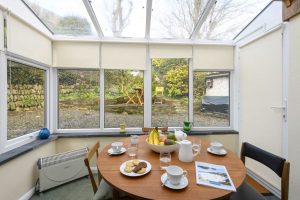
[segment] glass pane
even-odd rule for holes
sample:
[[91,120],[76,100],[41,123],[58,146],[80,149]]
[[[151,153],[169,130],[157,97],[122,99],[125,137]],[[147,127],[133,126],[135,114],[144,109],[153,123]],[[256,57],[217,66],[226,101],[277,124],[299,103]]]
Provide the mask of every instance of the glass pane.
[[112,37],[112,36],[117,37],[145,37],[146,12],[146,0],[108,0],[110,1],[104,0],[93,0],[91,3],[92,6],[99,22],[102,30],[105,36]]
[[229,72],[194,72],[193,75],[193,89],[193,99],[194,103],[193,107],[194,117],[194,127],[228,127],[230,124],[230,113],[229,115],[230,108],[229,86],[230,76]]
[[188,120],[188,94],[189,90],[188,85],[188,59],[152,59],[152,126],[169,127],[183,127],[183,121]]
[[144,121],[143,117],[144,115],[144,100],[143,71],[125,70],[105,70],[105,128],[119,128],[121,124],[126,124],[126,127],[143,127]]
[[44,93],[45,89],[45,72],[44,70],[32,67],[15,62],[11,61],[8,61],[7,72],[7,84],[8,88],[7,93],[8,105],[8,132],[7,139],[9,140],[32,132],[37,131],[45,126],[44,108],[45,102],[45,97]]
[[58,70],[59,92],[59,118],[58,125],[60,129],[69,129],[92,128],[100,128],[99,101],[99,71],[95,70],[67,70]]
[[49,1],[41,0],[24,0],[30,7],[47,26],[51,29],[54,34],[79,36],[86,35],[96,35],[96,32],[86,9],[82,1],[83,0],[47,0]]
[[232,40],[251,20],[260,13],[262,9],[266,7],[270,0],[250,0],[246,1],[234,0],[218,0],[216,5],[210,12],[206,20],[200,29],[198,35],[198,39],[223,40]]
[[150,34],[150,38],[189,38],[205,7],[208,0],[153,0],[152,7],[151,29]]

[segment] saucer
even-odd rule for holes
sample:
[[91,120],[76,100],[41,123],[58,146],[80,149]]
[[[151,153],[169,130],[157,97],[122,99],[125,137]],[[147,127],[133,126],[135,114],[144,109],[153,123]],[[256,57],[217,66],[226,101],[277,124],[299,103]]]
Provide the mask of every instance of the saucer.
[[122,154],[126,152],[126,148],[122,147],[120,151],[118,152],[114,152],[112,148],[108,149],[108,151],[107,151],[109,155],[118,155]]
[[167,187],[168,187],[168,188],[177,190],[182,189],[186,187],[187,187],[188,183],[188,181],[187,177],[184,176],[181,180],[179,184],[178,185],[174,185],[169,182],[169,180],[166,181],[167,177],[167,173],[164,173],[161,177],[161,182],[166,184],[163,185]]
[[226,155],[227,153],[228,152],[224,149],[219,150],[221,151],[214,151],[209,147],[208,146],[207,151],[210,153],[216,155]]

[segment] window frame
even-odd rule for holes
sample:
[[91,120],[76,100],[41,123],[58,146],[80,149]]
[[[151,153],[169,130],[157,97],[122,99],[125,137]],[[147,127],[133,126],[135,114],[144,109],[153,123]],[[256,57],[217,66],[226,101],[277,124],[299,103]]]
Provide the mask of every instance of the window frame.
[[4,90],[3,99],[1,103],[1,111],[2,111],[0,115],[4,122],[0,126],[0,130],[3,134],[0,135],[1,142],[0,153],[6,152],[13,149],[33,141],[37,139],[39,130],[8,140],[8,129],[7,131],[8,126],[7,121],[8,123],[7,99],[7,67],[9,61],[16,62],[30,67],[39,69],[44,70],[44,79],[45,77],[44,84],[44,127],[50,128],[50,106],[49,102],[50,96],[50,66],[28,58],[10,52],[6,52],[2,54],[0,60],[3,61],[1,67],[0,72],[4,74],[5,78],[0,80],[0,85]]

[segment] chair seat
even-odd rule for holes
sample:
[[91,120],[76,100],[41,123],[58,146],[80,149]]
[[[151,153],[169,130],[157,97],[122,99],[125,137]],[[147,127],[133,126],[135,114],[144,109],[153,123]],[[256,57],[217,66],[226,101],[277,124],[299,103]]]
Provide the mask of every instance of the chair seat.
[[255,189],[246,182],[244,182],[238,189],[237,187],[237,192],[233,193],[230,198],[230,200],[266,200],[266,198],[255,190]]
[[106,183],[105,180],[101,179],[103,180],[101,180],[96,193],[95,194],[93,198],[93,200],[101,200],[112,199],[113,190],[111,186]]

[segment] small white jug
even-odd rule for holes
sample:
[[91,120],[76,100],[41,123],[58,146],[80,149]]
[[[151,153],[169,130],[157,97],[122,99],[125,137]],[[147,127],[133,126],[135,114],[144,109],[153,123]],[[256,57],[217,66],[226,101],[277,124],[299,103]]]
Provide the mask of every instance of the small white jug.
[[[196,144],[192,144],[192,142],[188,140],[183,140],[180,142],[178,142],[180,145],[178,157],[180,161],[185,162],[192,162],[194,157],[200,152],[200,145]],[[195,151],[195,153],[192,152]]]

